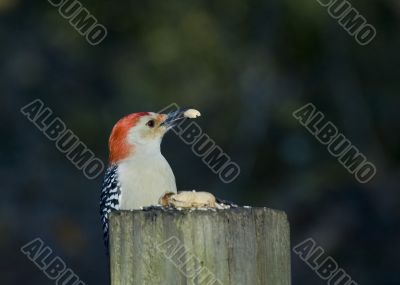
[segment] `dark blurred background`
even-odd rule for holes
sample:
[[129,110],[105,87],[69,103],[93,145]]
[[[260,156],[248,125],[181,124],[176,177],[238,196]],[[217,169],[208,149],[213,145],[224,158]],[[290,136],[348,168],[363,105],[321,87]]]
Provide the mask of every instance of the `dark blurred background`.
[[[396,0],[351,0],[352,5],[377,29],[377,37],[367,46],[360,46],[315,0],[297,1],[249,1],[241,0],[199,1],[80,1],[108,30],[108,37],[99,46],[92,46],[46,1],[0,0],[0,103],[1,149],[0,172],[1,185],[0,214],[0,284],[54,284],[20,252],[20,247],[38,236],[88,284],[107,284],[106,258],[103,246],[98,206],[102,177],[90,181],[30,122],[18,110],[36,98],[42,99],[92,151],[106,163],[108,137],[113,124],[125,114],[140,111],[157,111],[173,102],[183,106],[194,106],[204,114],[198,123],[241,168],[241,175],[232,184],[225,184],[172,132],[165,137],[162,150],[174,170],[179,189],[205,190],[243,205],[265,206],[286,211],[290,220],[292,246],[311,236],[360,284],[400,284],[398,260],[400,253],[399,191],[400,127],[399,67],[400,61],[400,2]],[[311,101],[377,166],[377,176],[367,184],[359,184],[326,149],[292,117],[292,111]],[[292,253],[292,284],[327,284]]]

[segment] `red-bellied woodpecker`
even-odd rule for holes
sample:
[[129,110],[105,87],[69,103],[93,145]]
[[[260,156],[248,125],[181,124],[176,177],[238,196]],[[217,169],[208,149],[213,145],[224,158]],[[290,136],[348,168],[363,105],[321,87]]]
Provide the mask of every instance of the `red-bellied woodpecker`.
[[177,109],[179,110],[166,114],[161,114],[149,112],[143,112],[131,114],[118,121],[113,128],[109,140],[109,166],[106,172],[101,193],[100,208],[100,212],[103,226],[104,242],[108,249],[108,214],[113,210],[126,210],[139,209],[144,206],[148,206],[157,204],[160,197],[166,192],[177,193],[175,178],[170,166],[160,151],[160,144],[165,133],[170,129],[179,121],[185,118],[194,118],[201,115],[198,111],[193,109]]

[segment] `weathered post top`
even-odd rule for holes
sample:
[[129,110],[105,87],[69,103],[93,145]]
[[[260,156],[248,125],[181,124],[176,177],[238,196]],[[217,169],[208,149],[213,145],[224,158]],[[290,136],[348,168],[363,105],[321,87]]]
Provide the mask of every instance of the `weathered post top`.
[[173,285],[194,284],[215,285],[219,284],[252,285],[290,285],[291,281],[290,268],[290,249],[289,226],[286,216],[284,212],[263,208],[234,208],[226,210],[186,211],[171,210],[131,211],[123,211],[112,213],[110,220],[110,251],[111,285]]

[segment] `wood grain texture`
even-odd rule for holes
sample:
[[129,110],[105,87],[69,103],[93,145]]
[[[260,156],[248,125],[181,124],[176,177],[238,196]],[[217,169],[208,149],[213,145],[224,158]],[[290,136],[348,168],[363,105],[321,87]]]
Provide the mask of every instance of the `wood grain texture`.
[[113,212],[110,218],[110,253],[111,279],[112,285],[153,285],[157,284],[170,285],[194,284],[199,285],[235,284],[242,285],[290,285],[291,281],[290,270],[290,238],[288,221],[284,212],[263,208],[233,208],[235,209],[212,211],[179,211],[175,210],[129,211]]

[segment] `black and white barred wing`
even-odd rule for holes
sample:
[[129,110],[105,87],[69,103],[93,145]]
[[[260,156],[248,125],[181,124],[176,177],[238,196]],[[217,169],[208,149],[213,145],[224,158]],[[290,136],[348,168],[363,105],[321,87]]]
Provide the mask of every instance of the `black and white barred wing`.
[[109,167],[106,172],[105,175],[102,188],[100,202],[100,210],[101,220],[103,228],[103,237],[105,245],[108,252],[109,236],[109,213],[114,210],[119,210],[119,198],[121,193],[120,184],[118,178],[117,165]]

